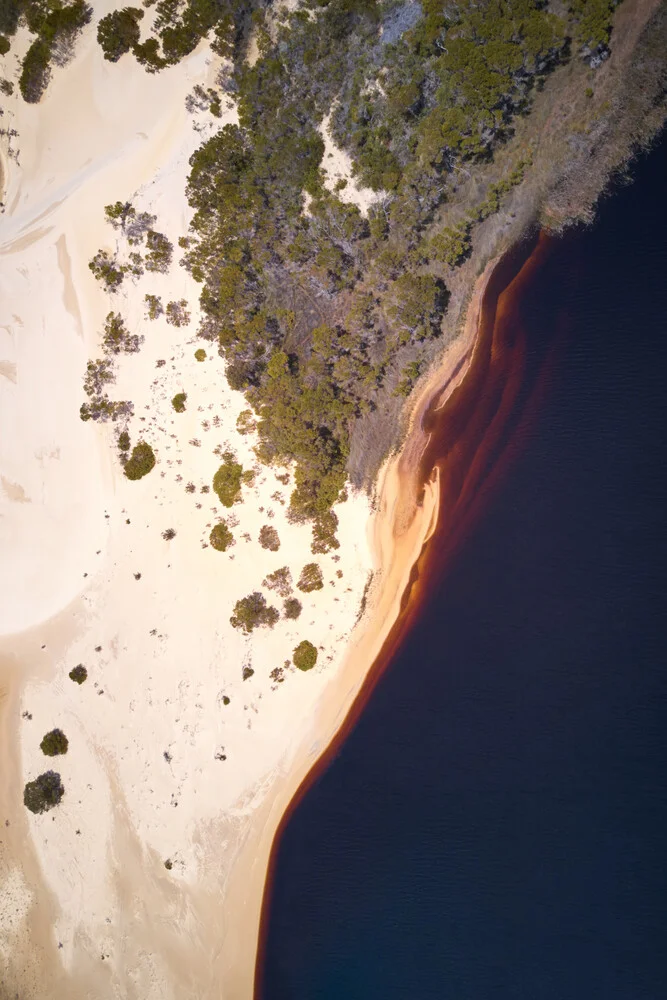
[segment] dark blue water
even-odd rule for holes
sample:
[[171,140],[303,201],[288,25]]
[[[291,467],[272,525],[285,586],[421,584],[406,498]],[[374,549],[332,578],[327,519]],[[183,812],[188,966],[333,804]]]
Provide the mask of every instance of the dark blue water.
[[573,235],[557,246],[532,283],[524,307],[536,345],[559,336],[559,359],[528,439],[454,559],[445,566],[418,623],[378,684],[354,731],[294,812],[280,840],[270,910],[260,1000],[599,1000],[664,1000],[667,994],[667,634],[665,570],[667,559],[667,141],[634,168],[635,182],[605,201],[594,229]]

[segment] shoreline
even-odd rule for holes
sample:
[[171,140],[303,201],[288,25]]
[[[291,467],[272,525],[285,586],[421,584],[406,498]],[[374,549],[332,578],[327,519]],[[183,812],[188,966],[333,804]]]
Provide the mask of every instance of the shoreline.
[[[425,549],[436,528],[440,505],[440,486],[438,472],[423,485],[423,496],[418,500],[421,453],[427,448],[429,435],[422,429],[422,421],[437,395],[442,408],[464,379],[473,358],[486,289],[502,255],[491,260],[476,281],[461,334],[451,342],[414,403],[403,448],[384,462],[376,488],[378,509],[369,526],[375,569],[369,604],[355,629],[358,633],[347,652],[343,665],[319,709],[310,734],[302,741],[290,769],[281,784],[276,783],[268,799],[252,820],[257,834],[248,838],[234,860],[233,873],[225,893],[225,911],[235,913],[234,926],[223,926],[221,979],[234,997],[256,996],[261,968],[275,852],[282,828],[316,777],[324,761],[345,738],[365,704],[364,692],[371,690],[378,676],[376,665],[397,629],[402,630],[406,611],[414,599],[414,584]],[[246,948],[249,937],[256,945],[255,962],[249,962]]]

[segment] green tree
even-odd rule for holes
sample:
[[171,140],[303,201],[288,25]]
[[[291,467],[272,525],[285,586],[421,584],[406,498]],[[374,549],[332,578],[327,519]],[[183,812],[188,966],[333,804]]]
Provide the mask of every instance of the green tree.
[[234,608],[234,612],[230,619],[231,626],[242,630],[245,634],[249,634],[257,627],[273,627],[280,617],[276,608],[267,604],[265,599],[261,592],[255,592],[237,601]]
[[172,399],[172,407],[177,413],[181,413],[185,411],[186,407],[187,394],[184,392],[178,392]]
[[223,506],[230,507],[241,500],[241,486],[243,471],[242,465],[236,461],[235,453],[227,452],[223,454],[223,463],[216,472],[213,479],[213,489]]
[[307,640],[303,640],[293,651],[293,664],[300,670],[307,671],[313,668],[317,660],[318,653],[316,648],[312,643]]
[[226,522],[221,521],[212,528],[209,538],[210,544],[215,550],[224,552],[234,543],[234,537]]
[[322,589],[324,585],[323,582],[322,572],[317,563],[310,563],[304,566],[297,584],[298,589],[306,593]]
[[148,474],[154,468],[156,461],[153,450],[149,444],[143,441],[139,441],[134,447],[130,457],[124,467],[124,473],[127,478],[131,480],[137,480],[142,478]]
[[127,7],[120,10],[113,11],[101,19],[98,25],[97,38],[106,60],[116,62],[126,53],[130,52],[140,39],[140,30],[139,23],[144,16],[144,12],[141,8]]
[[36,814],[43,813],[52,809],[60,803],[64,794],[64,788],[59,774],[50,770],[25,785],[23,801],[27,809]]
[[45,755],[52,756],[61,755],[67,753],[68,747],[68,741],[66,736],[61,730],[56,728],[45,735],[40,744],[40,748]]

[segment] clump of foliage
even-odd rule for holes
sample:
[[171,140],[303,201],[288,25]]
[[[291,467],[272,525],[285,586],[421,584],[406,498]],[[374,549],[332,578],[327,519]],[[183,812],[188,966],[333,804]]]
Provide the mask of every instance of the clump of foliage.
[[132,354],[139,351],[143,338],[136,334],[130,334],[120,314],[111,312],[106,317],[102,343],[104,351],[116,355],[121,353]]
[[209,538],[210,544],[215,550],[224,552],[234,543],[234,538],[232,533],[225,521],[221,521],[212,528]]
[[140,39],[140,30],[139,23],[144,16],[144,12],[141,8],[126,7],[120,10],[113,11],[101,19],[98,25],[97,38],[106,60],[116,62],[126,53],[130,52]]
[[396,389],[396,395],[407,397],[410,393],[420,375],[421,370],[421,366],[419,362],[414,361],[407,364],[401,374],[401,378]]
[[177,301],[172,301],[167,304],[166,311],[166,317],[169,324],[179,328],[186,325],[190,322],[190,314],[187,310],[188,302],[184,299]]
[[147,317],[151,320],[155,320],[159,318],[164,311],[160,297],[149,293],[145,294],[145,300],[147,308]]
[[142,478],[148,474],[154,468],[156,461],[152,447],[147,442],[139,441],[134,447],[130,457],[124,467],[124,473],[127,478],[131,480],[137,480]]
[[306,671],[314,667],[317,660],[317,650],[315,646],[307,640],[303,640],[293,651],[293,663],[299,670]]
[[174,528],[169,528],[162,531],[162,536],[163,540],[167,541],[171,541],[176,536],[176,532]]
[[199,348],[194,352],[195,359],[199,362],[203,362],[206,358],[206,352],[204,348]]
[[113,292],[117,291],[124,279],[124,271],[117,264],[115,258],[107,250],[100,250],[89,263],[89,268],[96,279],[102,283],[108,292]]
[[[63,65],[69,60],[76,37],[90,21],[93,13],[92,8],[82,0],[76,0],[69,4],[54,0],[25,0],[15,5],[19,16],[23,14],[29,30],[37,36],[29,47],[23,60],[19,83],[20,92],[27,103],[38,103],[47,87],[51,76],[51,64]],[[4,6],[10,8],[9,17],[5,15],[0,16],[0,31],[4,25],[13,28],[8,33],[13,35],[19,20],[14,21],[14,5],[11,1]]]
[[242,669],[242,680],[245,681],[254,675],[254,669],[248,665],[244,665]]
[[291,597],[285,600],[283,605],[285,618],[289,620],[294,620],[298,619],[302,611],[302,606],[300,601],[296,598]]
[[284,566],[267,575],[263,583],[268,589],[276,591],[282,597],[287,597],[292,591],[292,580],[291,573],[288,567]]
[[335,533],[338,527],[338,516],[331,510],[320,514],[314,522],[312,530],[313,536],[311,547],[312,554],[323,554],[339,548],[340,544],[337,539]]
[[45,755],[52,756],[61,755],[67,753],[68,747],[68,741],[66,736],[60,729],[56,728],[45,735],[40,744],[40,748]]
[[274,552],[279,550],[280,546],[280,539],[277,531],[273,526],[265,525],[260,529],[259,536],[259,541],[262,548]]
[[64,794],[64,788],[59,774],[50,770],[25,785],[23,799],[25,807],[35,814],[43,813],[52,809],[60,803]]
[[306,593],[322,589],[324,585],[323,580],[322,571],[317,563],[309,563],[304,566],[297,584],[297,588]]
[[130,417],[133,411],[132,403],[128,401],[111,401],[106,392],[106,387],[115,381],[115,376],[112,359],[106,357],[95,361],[89,360],[87,364],[83,387],[88,399],[80,408],[80,417],[84,422],[90,419],[104,421]]
[[177,413],[181,413],[185,411],[186,407],[187,394],[184,392],[178,392],[172,399],[172,407]]
[[236,425],[238,432],[243,435],[255,432],[256,427],[256,422],[252,410],[246,409],[239,414]]
[[[173,246],[165,235],[150,229],[146,235],[146,244],[147,250],[145,261],[146,270],[151,272],[166,273],[171,265],[173,253]],[[188,304],[184,301],[180,304],[183,308]]]
[[224,452],[223,457],[223,462],[215,474],[213,480],[213,489],[223,506],[230,507],[241,500],[241,487],[243,471],[242,465],[238,462],[233,452]]
[[233,627],[240,629],[246,634],[250,634],[256,627],[273,627],[279,619],[279,613],[275,607],[268,605],[262,593],[257,591],[236,602],[233,615],[229,618]]
[[77,664],[69,673],[69,678],[74,682],[80,685],[86,681],[88,675],[87,670],[83,664]]

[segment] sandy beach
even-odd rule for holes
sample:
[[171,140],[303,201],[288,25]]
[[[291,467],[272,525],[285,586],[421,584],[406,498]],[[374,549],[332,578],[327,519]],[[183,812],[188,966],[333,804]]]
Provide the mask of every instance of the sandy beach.
[[[420,416],[440,385],[452,392],[470,360],[488,265],[475,290],[465,326],[418,397],[405,449],[384,466],[373,501],[359,493],[338,506],[340,549],[313,557],[310,527],[288,522],[285,470],[260,468],[253,453],[256,436],[236,429],[246,401],[226,386],[223,360],[206,344],[206,360],[196,360],[199,288],[176,260],[167,274],[143,274],[110,297],[92,277],[87,263],[100,248],[128,253],[104,218],[103,207],[121,198],[158,217],[154,226],[175,244],[190,221],[184,192],[190,154],[221,121],[184,107],[187,94],[214,79],[221,63],[206,46],[156,77],[128,59],[119,70],[103,61],[91,24],[79,42],[73,63],[55,74],[45,99],[37,107],[11,101],[6,112],[17,132],[18,163],[7,158],[6,210],[0,219],[0,419],[5,432],[0,447],[0,740],[4,765],[0,799],[0,995],[51,998],[251,998],[265,873],[276,828],[302,780],[341,727],[396,618],[412,567],[435,524],[438,480],[428,483],[421,505],[416,505],[415,472],[424,442]],[[132,400],[131,436],[153,446],[158,464],[144,480],[130,483],[122,473],[113,426],[79,420],[86,360],[99,357],[101,334],[108,311],[120,312],[129,330],[144,340],[138,353],[119,359],[112,398]],[[282,566],[289,570],[289,591],[304,605],[300,617],[245,635],[228,622],[236,600],[259,588],[274,605],[284,596],[262,582]],[[231,511],[222,507],[210,486],[222,453],[230,449],[255,476]],[[35,817],[22,806],[23,785],[51,766],[61,774],[66,794],[56,810]],[[146,317],[145,294],[187,303],[190,321],[180,328]],[[68,735],[69,751],[50,760],[39,750],[42,736],[56,726]],[[316,668],[304,674],[291,663],[293,648],[305,638],[319,650]],[[225,516],[235,540],[225,553],[209,545],[211,527]],[[302,568],[313,561],[321,568],[323,588],[305,593],[296,587]],[[281,544],[276,552],[259,545],[259,531],[275,527]],[[176,414],[170,401],[177,392],[187,392],[186,412]],[[80,687],[67,676],[80,663],[89,676]],[[357,620],[371,574],[365,614]],[[236,118],[230,106],[221,124]]]

